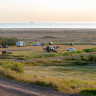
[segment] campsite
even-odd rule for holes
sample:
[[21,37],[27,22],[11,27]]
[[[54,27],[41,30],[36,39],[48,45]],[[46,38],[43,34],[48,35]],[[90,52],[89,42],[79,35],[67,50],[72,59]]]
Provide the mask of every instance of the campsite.
[[[10,56],[14,56],[14,57],[19,56],[17,57],[21,56],[23,57],[27,56],[30,57],[31,60],[31,56],[33,58],[37,58],[35,56],[37,55],[38,58],[41,54],[42,57],[45,53],[45,58],[48,54],[51,55],[49,54],[54,54],[56,53],[52,52],[49,53],[44,50],[43,51],[43,47],[46,47],[46,45],[44,46],[27,46],[23,47],[9,46],[7,49],[7,52],[12,53],[8,55],[10,55],[9,57],[11,58]],[[94,45],[76,45],[72,46],[64,45],[59,45],[61,47],[56,50],[58,50],[57,57],[58,55],[58,54],[62,53],[67,52],[66,49],[74,47],[75,49],[76,47],[76,51],[77,50],[83,51],[81,50],[88,48],[92,48],[96,46]],[[2,52],[1,51],[6,50],[6,48],[2,48],[0,51],[0,54],[2,54]],[[52,47],[56,47],[57,45],[51,45]],[[51,57],[50,55],[49,57]],[[4,58],[3,56],[2,58]],[[27,57],[26,59],[28,59]]]
[[[15,34],[11,33],[13,37],[7,36],[9,37],[4,37],[3,34],[5,33],[0,33],[2,36],[1,40],[2,45],[5,44],[6,46],[8,45],[7,49],[6,47],[4,47],[0,48],[0,71],[1,73],[0,74],[6,77],[11,78],[15,80],[29,83],[37,85],[46,87],[50,87],[61,92],[75,94],[82,94],[82,91],[87,90],[86,88],[96,88],[95,84],[96,84],[95,79],[96,81],[96,74],[95,76],[96,70],[96,55],[95,57],[96,47],[94,39],[92,42],[81,42],[77,40],[73,45],[73,42],[72,41],[68,42],[62,41],[58,41],[58,38],[56,38],[52,39],[50,36],[51,40],[47,39],[50,37],[47,37],[46,42],[42,40],[39,37],[38,41],[34,41],[33,39],[27,39],[27,41],[25,37],[19,37],[17,38],[13,36]],[[54,48],[58,47],[57,50],[57,52],[51,51],[49,52],[43,49],[47,47],[48,46],[50,46],[50,48]],[[66,50],[71,48],[75,48],[77,50],[72,51],[68,51]],[[2,56],[2,51],[6,51],[7,53],[3,55]],[[11,28],[11,31],[9,29],[9,34],[12,30]],[[5,43],[4,42],[6,41],[10,41]],[[4,28],[3,32],[5,30]],[[57,41],[55,40],[56,39],[57,39]],[[51,44],[49,43],[52,42]],[[66,85],[67,87],[64,86]],[[16,43],[17,41],[17,45]]]
[[96,0],[0,0],[0,96],[96,96]]

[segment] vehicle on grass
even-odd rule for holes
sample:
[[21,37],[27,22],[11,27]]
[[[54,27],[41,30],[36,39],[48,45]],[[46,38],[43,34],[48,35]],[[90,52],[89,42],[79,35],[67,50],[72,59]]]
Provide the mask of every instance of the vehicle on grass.
[[3,45],[2,48],[8,48],[8,45]]
[[75,51],[77,49],[73,48],[70,48],[65,51]]
[[33,44],[33,46],[43,46],[45,44],[43,43],[37,43]]
[[16,44],[17,47],[21,47],[25,46],[25,42],[23,41],[17,41]]
[[43,47],[43,50],[47,50],[45,51],[50,52],[52,51],[57,53],[57,48],[59,48],[59,46],[54,47],[46,46],[48,47]]
[[53,45],[53,42],[49,42],[49,45]]

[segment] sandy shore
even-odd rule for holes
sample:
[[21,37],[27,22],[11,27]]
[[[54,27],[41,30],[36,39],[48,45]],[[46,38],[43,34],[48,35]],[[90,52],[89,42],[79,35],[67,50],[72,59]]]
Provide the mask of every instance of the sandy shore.
[[55,41],[56,42],[96,42],[96,29],[0,29],[0,36],[7,37],[16,37],[22,40],[22,39],[27,41],[32,42],[30,41],[34,42],[38,41],[43,42]]

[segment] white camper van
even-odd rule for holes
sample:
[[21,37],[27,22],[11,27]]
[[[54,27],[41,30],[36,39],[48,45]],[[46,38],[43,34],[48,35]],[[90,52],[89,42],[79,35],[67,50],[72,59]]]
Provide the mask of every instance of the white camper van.
[[16,42],[16,46],[18,47],[22,47],[25,46],[25,42],[21,41],[17,41],[19,42]]

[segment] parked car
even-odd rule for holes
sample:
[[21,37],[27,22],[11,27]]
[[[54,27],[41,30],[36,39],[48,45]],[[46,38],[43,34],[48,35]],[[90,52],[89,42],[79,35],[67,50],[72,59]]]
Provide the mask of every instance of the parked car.
[[33,46],[43,46],[45,44],[43,43],[37,43],[33,44]]
[[3,45],[2,48],[8,48],[8,45]]
[[75,51],[77,49],[73,48],[70,48],[65,51]]
[[53,42],[49,42],[49,45],[53,45]]
[[43,50],[46,50],[48,52],[52,51],[57,53],[57,48],[60,48],[58,46],[54,47],[48,46],[47,47],[43,47]]

